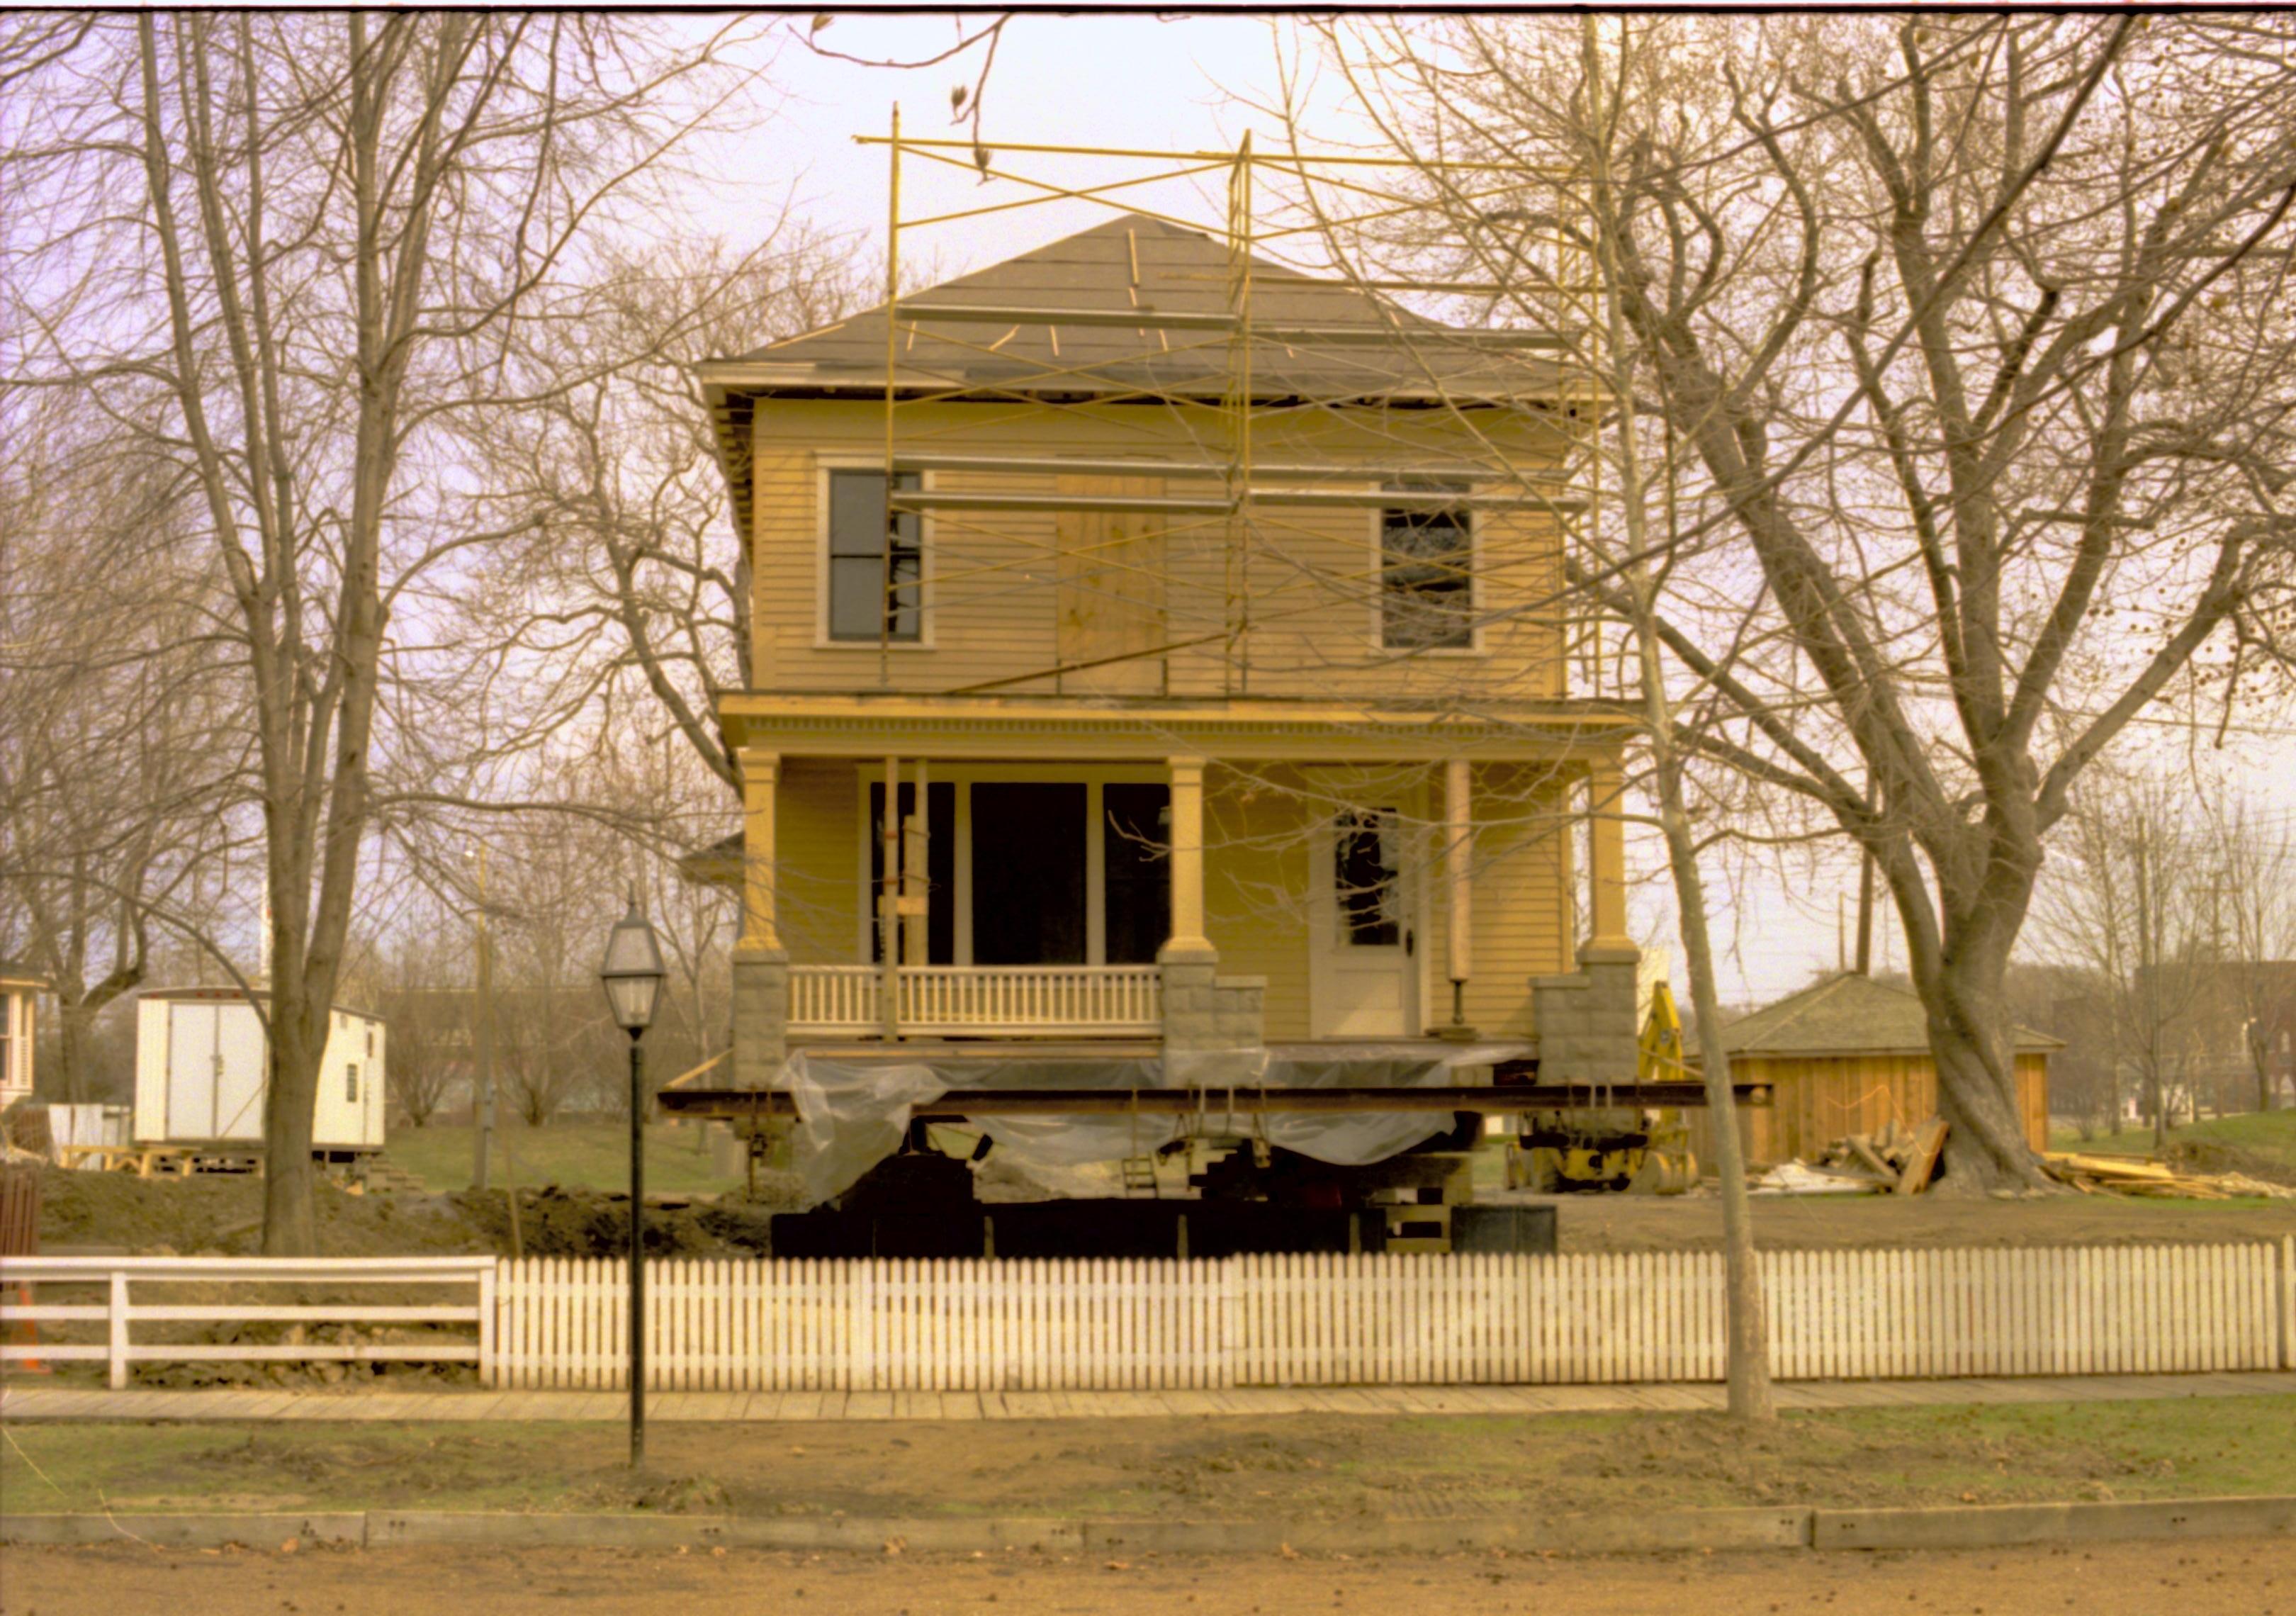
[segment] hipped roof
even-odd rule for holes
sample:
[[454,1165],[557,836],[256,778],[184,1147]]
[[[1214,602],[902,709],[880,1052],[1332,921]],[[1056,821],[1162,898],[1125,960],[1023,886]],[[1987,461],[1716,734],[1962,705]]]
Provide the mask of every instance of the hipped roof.
[[[1926,1011],[1917,995],[1853,972],[1839,973],[1752,1013],[1722,1029],[1724,1049],[1734,1055],[1804,1057],[1823,1055],[1929,1054]],[[2014,1047],[2021,1051],[2046,1051],[2062,1047],[2063,1041],[2027,1028],[2013,1029]]]
[[[1516,404],[1555,398],[1563,387],[1550,334],[1462,329],[1426,319],[1345,282],[1318,278],[1257,256],[1251,258],[1250,321],[1253,332],[1296,334],[1239,345],[1228,331],[930,319],[916,306],[956,305],[976,308],[1219,316],[1231,314],[1232,259],[1225,241],[1160,219],[1127,212],[1101,225],[899,299],[891,380],[904,397],[1055,400],[1219,400],[1229,396],[1240,353],[1248,347],[1251,397],[1261,401],[1414,406]],[[755,399],[769,397],[882,398],[888,381],[888,314],[882,303],[829,326],[702,364],[699,370],[741,521],[748,517],[748,435]]]
[[[900,299],[902,331],[893,357],[900,373],[931,383],[1040,391],[1107,388],[1218,395],[1228,386],[1234,346],[1226,332],[1145,327],[933,321],[914,313],[913,304],[1220,316],[1232,313],[1230,249],[1210,235],[1140,214],[1121,214],[1103,224]],[[1404,390],[1458,388],[1477,398],[1545,396],[1558,373],[1552,357],[1493,349],[1490,332],[1454,328],[1418,316],[1344,282],[1322,279],[1256,256],[1251,260],[1251,324],[1272,330],[1324,329],[1345,333],[1327,342],[1256,340],[1250,347],[1254,393],[1380,398]],[[780,385],[882,393],[887,376],[887,312],[882,303],[829,326],[706,364],[704,374],[759,365],[790,368]]]

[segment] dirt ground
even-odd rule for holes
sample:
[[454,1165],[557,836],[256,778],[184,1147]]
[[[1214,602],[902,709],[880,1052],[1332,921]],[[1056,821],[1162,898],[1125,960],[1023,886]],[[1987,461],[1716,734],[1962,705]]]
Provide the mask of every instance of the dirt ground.
[[[44,1247],[114,1246],[137,1252],[253,1254],[259,1247],[262,1184],[253,1177],[217,1175],[144,1180],[127,1175],[49,1170],[42,1175],[41,1237]],[[316,1192],[321,1248],[328,1255],[359,1256],[512,1252],[509,1199],[498,1193],[354,1194],[330,1182]],[[522,1192],[520,1202],[520,1246],[529,1256],[617,1254],[626,1248],[627,1195],[549,1186]],[[649,1249],[661,1255],[701,1256],[755,1251],[766,1243],[765,1219],[776,1206],[733,1199],[649,1196]]]
[[719,1424],[659,1423],[650,1430],[647,1472],[632,1476],[621,1426],[613,1424],[18,1424],[0,1448],[0,1482],[16,1509],[142,1511],[395,1508],[731,1513],[747,1517],[937,1515],[1328,1522],[1549,1515],[1570,1512],[1754,1505],[1939,1505],[2296,1493],[2296,1396],[2261,1396],[2179,1401],[1872,1409],[1792,1415],[1751,1433],[1716,1415],[1313,1415],[1180,1419]]
[[739,1550],[682,1553],[427,1547],[298,1553],[159,1550],[129,1542],[83,1549],[10,1549],[0,1554],[0,1616],[165,1609],[226,1616],[433,1610],[520,1616],[589,1610],[625,1616],[688,1616],[694,1611],[817,1612],[833,1616],[1299,1616],[1307,1612],[1411,1611],[1414,1616],[1488,1616],[1529,1610],[1566,1616],[1642,1616],[1687,1610],[1711,1616],[1918,1610],[1924,1616],[2296,1616],[2296,1539],[2276,1538],[1924,1554],[1787,1552],[1575,1559],[1483,1555],[1414,1559],[1142,1557],[1123,1561],[1013,1553],[993,1556],[809,1556]]
[[[2279,1237],[2296,1232],[2296,1202],[2163,1202],[2068,1194],[2030,1201],[1884,1196],[1763,1197],[1755,1203],[1756,1241],[1765,1247],[1868,1248],[1898,1245],[1997,1246],[2218,1242]],[[140,1180],[127,1176],[51,1171],[43,1176],[43,1245],[106,1245],[140,1251],[252,1253],[257,1248],[262,1185],[250,1177]],[[323,1251],[345,1255],[510,1251],[509,1207],[502,1194],[356,1195],[323,1185],[318,1196]],[[1720,1203],[1710,1194],[1669,1198],[1587,1194],[1553,1198],[1564,1251],[1711,1250],[1720,1245]],[[627,1201],[603,1192],[547,1189],[526,1194],[521,1213],[524,1250],[546,1256],[619,1251]],[[650,1210],[652,1248],[663,1255],[736,1254],[762,1249],[770,1204],[691,1199]]]
[[[2003,1246],[2200,1243],[2277,1239],[2296,1232],[2296,1201],[2222,1202],[2146,1200],[2070,1194],[2016,1202],[1945,1196],[1764,1196],[1754,1200],[1752,1219],[1757,1244],[1767,1249],[1868,1249],[1896,1246]],[[1670,1198],[1616,1194],[1557,1196],[1559,1247],[1565,1251],[1719,1250],[1720,1201],[1710,1194]]]

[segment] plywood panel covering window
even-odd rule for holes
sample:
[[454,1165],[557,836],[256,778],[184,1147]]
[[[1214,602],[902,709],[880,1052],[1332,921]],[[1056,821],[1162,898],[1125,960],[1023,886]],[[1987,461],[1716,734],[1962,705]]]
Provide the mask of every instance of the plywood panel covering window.
[[[1070,511],[1059,513],[1056,525],[1059,566],[1057,652],[1062,669],[1062,690],[1085,693],[1153,694],[1163,686],[1163,662],[1155,653],[1166,640],[1166,569],[1160,518],[1137,512]],[[1063,496],[1162,497],[1166,489],[1162,478],[1060,477],[1056,483]]]

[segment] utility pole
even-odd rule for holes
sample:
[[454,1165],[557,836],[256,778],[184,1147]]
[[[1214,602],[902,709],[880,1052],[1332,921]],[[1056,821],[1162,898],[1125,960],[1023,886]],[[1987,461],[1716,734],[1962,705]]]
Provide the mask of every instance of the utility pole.
[[2167,1101],[2161,1068],[2159,966],[2152,901],[2154,882],[2149,866],[2146,826],[2141,816],[2136,825],[2135,870],[2139,930],[2138,943],[2140,977],[2144,978],[2147,1006],[2147,1060],[2155,1155],[2165,1155],[2167,1142]]
[[476,947],[477,958],[476,1070],[473,1095],[474,1151],[472,1187],[481,1192],[489,1188],[490,1156],[495,1128],[494,1033],[492,994],[493,968],[487,884],[486,849],[482,843],[475,850],[477,880]]
[[1872,853],[1866,850],[1861,858],[1855,972],[1863,978],[1872,975],[1875,888],[1875,866]]

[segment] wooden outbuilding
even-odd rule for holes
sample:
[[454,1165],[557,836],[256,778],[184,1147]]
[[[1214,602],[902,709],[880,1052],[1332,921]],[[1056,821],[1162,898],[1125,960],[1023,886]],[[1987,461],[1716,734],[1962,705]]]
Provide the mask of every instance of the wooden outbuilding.
[[[1767,1165],[1795,1159],[1814,1160],[1829,1143],[1854,1133],[1873,1134],[1893,1120],[1902,1131],[1937,1113],[1937,1073],[1927,1037],[1926,1013],[1915,994],[1853,973],[1842,972],[1733,1021],[1723,1032],[1734,1082],[1769,1085],[1773,1102],[1767,1108],[1742,1108],[1739,1116],[1749,1163]],[[2014,1064],[2018,1106],[2028,1144],[2037,1151],[2046,1148],[2048,1127],[2048,1058],[2062,1041],[2021,1027],[2015,1029]],[[1704,1112],[1690,1117],[1693,1145],[1703,1162],[1714,1160]]]

